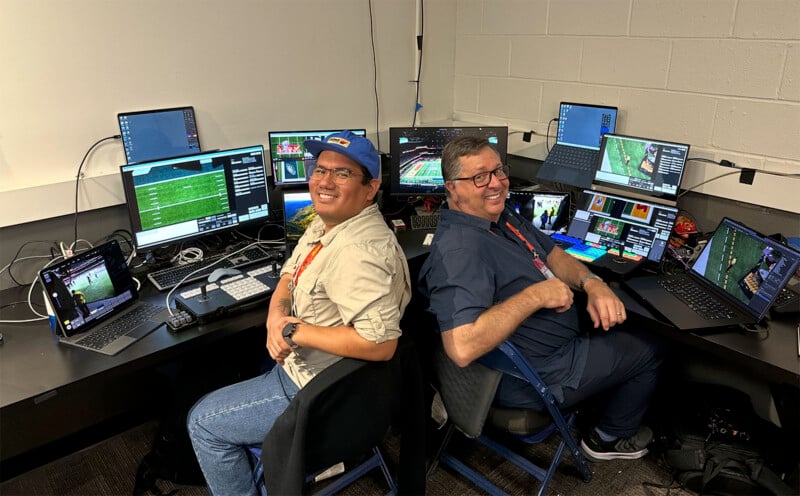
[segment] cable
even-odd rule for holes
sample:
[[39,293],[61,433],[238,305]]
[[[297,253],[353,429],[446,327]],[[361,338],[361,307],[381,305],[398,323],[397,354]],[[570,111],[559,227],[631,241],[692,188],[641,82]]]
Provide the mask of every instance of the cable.
[[75,207],[74,230],[74,239],[77,244],[78,236],[78,203],[79,187],[81,176],[81,171],[89,154],[99,145],[105,141],[112,140],[121,139],[121,135],[115,135],[102,138],[89,147],[80,163],[76,176],[75,197]]
[[380,105],[378,89],[377,72],[376,53],[374,33],[372,0],[369,0],[368,5],[370,24],[370,36],[372,52],[373,74],[373,84],[376,106],[375,118],[376,122],[377,149],[380,150],[381,147],[380,142]]
[[686,159],[686,162],[694,161],[710,163],[718,165],[722,165],[721,162],[706,158],[700,157],[691,157]]
[[548,153],[550,152],[551,148],[549,143],[550,133],[550,128],[553,122],[556,122],[560,119],[556,118],[552,118],[548,123],[545,139],[546,141],[546,148]]
[[412,122],[412,127],[416,127],[416,120],[419,108],[419,99],[421,83],[421,74],[423,55],[424,18],[424,0],[420,0],[420,31],[417,36],[417,48],[419,56],[416,79],[413,81],[416,86],[414,112]]

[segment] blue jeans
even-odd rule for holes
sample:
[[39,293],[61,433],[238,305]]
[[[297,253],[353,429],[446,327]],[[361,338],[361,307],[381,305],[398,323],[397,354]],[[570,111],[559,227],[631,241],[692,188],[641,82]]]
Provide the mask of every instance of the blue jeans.
[[299,390],[280,365],[274,367],[271,371],[261,376],[222,388],[205,396],[194,405],[188,414],[187,427],[195,453],[212,495],[255,495],[259,494],[252,475],[252,468],[247,446],[254,445],[260,446],[277,418],[283,413]]

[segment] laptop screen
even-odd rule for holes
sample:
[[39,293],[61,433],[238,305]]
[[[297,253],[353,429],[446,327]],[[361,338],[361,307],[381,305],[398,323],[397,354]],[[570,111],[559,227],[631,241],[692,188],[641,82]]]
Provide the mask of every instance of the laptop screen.
[[553,193],[509,190],[507,202],[512,209],[537,228],[548,235],[560,230],[568,225],[570,212],[570,196],[566,193]]
[[636,192],[670,201],[676,201],[690,146],[686,144],[609,134],[603,137],[600,163],[595,176],[594,183],[600,185],[608,185],[621,188],[626,191]]
[[286,238],[289,241],[295,241],[299,239],[305,231],[308,226],[316,215],[309,191],[283,191],[284,211],[284,218]]
[[127,164],[133,164],[143,162],[199,153],[201,149],[194,111],[193,107],[173,108],[120,113],[117,116]]
[[575,215],[569,227],[567,235],[584,240],[586,244],[598,248],[614,255],[634,260],[646,259],[656,263],[660,262],[664,253],[678,213],[678,208],[654,204],[625,197],[585,190],[581,194],[577,203]]
[[613,133],[615,129],[617,116],[617,108],[613,107],[561,102],[558,121],[557,140],[558,144],[599,150],[602,136],[607,133]]
[[749,228],[728,218],[723,219],[692,266],[691,271],[723,291],[760,320],[766,313],[782,289],[795,272],[800,262],[800,253]]
[[137,298],[138,293],[116,239],[108,242],[41,270],[39,276],[48,296],[62,331],[66,337],[82,331],[92,323],[113,315],[120,309]]

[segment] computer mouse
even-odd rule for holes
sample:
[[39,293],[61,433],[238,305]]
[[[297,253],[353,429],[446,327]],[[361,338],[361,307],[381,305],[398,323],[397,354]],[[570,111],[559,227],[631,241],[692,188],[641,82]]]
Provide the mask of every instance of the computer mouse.
[[222,278],[227,277],[238,275],[242,273],[240,270],[231,268],[218,268],[213,271],[208,277],[208,282],[211,283],[215,282]]

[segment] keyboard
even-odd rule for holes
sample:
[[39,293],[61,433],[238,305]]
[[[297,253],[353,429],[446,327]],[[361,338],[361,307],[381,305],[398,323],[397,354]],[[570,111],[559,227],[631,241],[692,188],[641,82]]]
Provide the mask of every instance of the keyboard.
[[226,253],[209,256],[205,257],[202,261],[169,267],[148,273],[147,277],[156,288],[160,291],[171,289],[183,280],[188,274],[202,268],[183,282],[194,282],[205,278],[218,268],[240,268],[260,262],[269,261],[273,256],[265,250],[257,246],[249,248],[238,254],[234,255],[219,263],[213,263],[224,257]]
[[736,316],[733,312],[713,297],[704,289],[689,279],[659,279],[659,283],[669,292],[681,300],[698,315],[707,320],[726,320]]
[[410,218],[411,230],[431,230],[436,228],[439,222],[440,214],[428,214],[426,215],[412,215]]
[[100,350],[121,336],[126,334],[164,309],[164,307],[159,305],[147,303],[142,303],[140,306],[117,319],[93,331],[85,337],[75,342],[76,345],[82,346],[96,350]]
[[568,146],[556,146],[551,152],[551,156],[547,156],[548,162],[552,161],[560,167],[565,167],[578,170],[590,171],[596,167],[595,159],[597,151],[590,149]]

